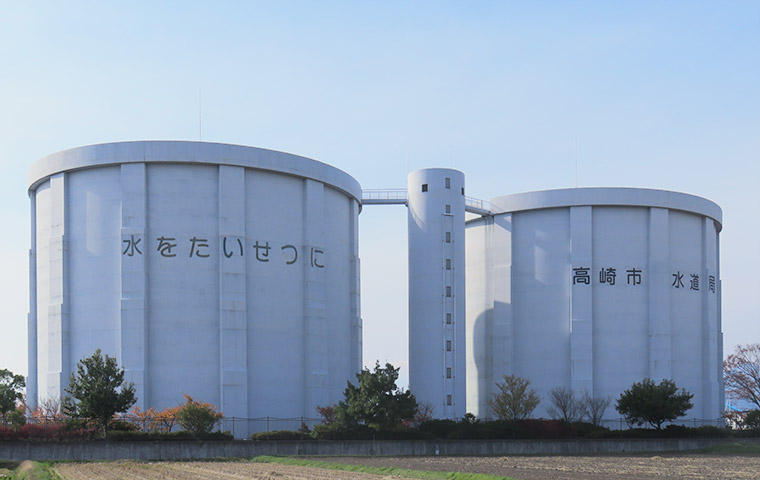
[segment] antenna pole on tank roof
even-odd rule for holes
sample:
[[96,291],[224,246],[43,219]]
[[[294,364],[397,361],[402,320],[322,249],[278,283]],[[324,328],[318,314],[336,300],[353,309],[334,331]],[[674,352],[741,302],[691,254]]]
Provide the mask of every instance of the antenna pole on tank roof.
[[198,112],[199,128],[198,133],[199,131],[199,141],[201,141],[202,137],[202,124],[201,109],[202,103],[201,88],[199,88],[198,103]]

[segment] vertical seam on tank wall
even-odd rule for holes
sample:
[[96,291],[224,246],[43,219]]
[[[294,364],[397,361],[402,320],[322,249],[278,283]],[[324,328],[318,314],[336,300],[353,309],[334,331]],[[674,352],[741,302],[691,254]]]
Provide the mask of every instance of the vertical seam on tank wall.
[[[595,308],[595,285],[593,281],[591,283],[589,313],[589,342],[591,365],[590,372],[590,387],[593,397],[594,388],[595,368],[596,364],[595,359],[594,338]],[[595,228],[594,214],[595,206],[588,206],[589,216],[589,251],[591,267],[593,273],[593,262],[595,258],[594,251],[594,226]]]
[[[674,363],[673,354],[674,351],[673,344],[674,339],[672,334],[673,328],[673,319],[671,314],[672,308],[672,297],[673,293],[671,288],[668,288],[667,300],[665,304],[667,310],[666,320],[668,324],[667,337],[668,353],[667,378],[673,379],[673,367]],[[669,280],[669,273],[671,269],[671,220],[670,209],[665,209],[666,220],[665,225],[666,243],[665,241],[667,257],[664,263],[666,268],[665,277],[666,280],[665,285],[667,285]]]
[[[355,274],[356,262],[356,256],[353,248],[355,244],[355,231],[354,231],[356,219],[354,217],[355,208],[354,201],[348,198],[348,208],[349,216],[347,238],[349,239],[347,252],[348,256],[349,274],[349,320],[348,324],[349,330],[348,335],[349,341],[354,339],[356,324],[356,304],[355,300],[356,278]],[[357,355],[356,350],[357,345],[354,340],[350,345],[350,365],[356,365],[355,359]]]
[[[494,217],[486,217],[485,222],[483,240],[485,244],[483,248],[485,255],[485,288],[486,298],[484,303],[485,311],[483,330],[485,334],[481,336],[485,351],[484,374],[485,382],[478,382],[484,385],[485,389],[478,388],[478,416],[490,417],[487,400],[491,397],[491,382],[493,378],[493,334],[488,334],[489,329],[493,332],[493,327],[488,326],[493,324],[494,294],[493,273],[494,267],[492,247],[493,243]],[[477,368],[477,354],[475,344],[475,334],[478,320],[477,315],[472,321],[472,326],[469,330],[473,332],[472,345],[473,352],[471,353]],[[473,375],[468,372],[468,376]]]
[[701,319],[702,329],[701,327],[702,339],[701,344],[702,356],[701,375],[702,381],[700,386],[702,391],[700,396],[703,400],[701,414],[702,418],[712,418],[710,413],[711,407],[710,386],[713,382],[712,365],[715,360],[710,356],[710,342],[711,336],[710,319],[710,315],[708,311],[708,299],[709,284],[707,250],[708,246],[707,238],[708,234],[707,224],[711,220],[706,217],[700,217],[700,242],[701,246],[700,253],[700,264],[701,262],[700,274],[702,282],[699,288]]
[[[68,374],[71,370],[71,332],[69,304],[70,267],[69,262],[69,241],[68,237],[69,229],[69,173],[64,173],[62,178],[63,182],[62,229],[62,281],[61,318],[61,379],[59,387],[62,397],[65,388],[67,387],[69,376]],[[66,347],[64,351],[64,344]]]
[[150,259],[148,243],[150,243],[149,234],[149,208],[150,196],[148,190],[148,182],[149,168],[147,163],[142,162],[142,177],[143,211],[141,212],[143,216],[143,223],[142,227],[143,235],[146,241],[146,252],[143,264],[142,280],[143,286],[143,352],[142,356],[143,366],[142,378],[143,382],[143,394],[145,398],[143,402],[146,407],[152,404],[150,386],[152,385],[149,377],[152,370],[149,366],[150,354],[150,339],[151,311],[149,308],[150,297],[151,293],[148,287],[148,273],[150,270]]
[[[507,329],[507,333],[509,334],[507,360],[508,362],[508,371],[504,374],[516,375],[515,362],[515,324],[516,326],[514,299],[515,301],[514,291],[515,287],[514,276],[515,248],[518,243],[514,241],[516,229],[515,224],[515,218],[513,213],[509,213],[510,239],[509,276],[510,281],[509,286],[509,308],[508,315],[509,323]],[[491,383],[491,391],[494,392],[495,383],[497,379],[493,379]]]
[[718,406],[720,412],[725,411],[725,387],[723,373],[723,351],[722,312],[722,284],[720,270],[720,229],[716,226],[716,247],[715,251],[716,269],[716,305],[717,313],[716,324],[718,339],[718,374],[719,382],[718,386],[719,390],[719,399],[720,403]]
[[[302,410],[307,412],[307,405],[310,403],[308,397],[310,391],[309,384],[309,360],[310,358],[308,346],[308,322],[309,300],[308,296],[309,292],[309,279],[306,267],[306,262],[304,262],[301,271],[303,280],[302,285],[302,302],[301,349],[303,356],[300,363],[302,382],[301,386],[302,392]],[[301,244],[304,255],[308,248],[309,220],[310,215],[308,194],[309,190],[309,179],[303,178],[301,182],[301,205],[303,218],[301,227],[302,235],[302,240]]]
[[[217,264],[217,330],[219,334],[217,341],[217,347],[219,350],[216,360],[218,362],[217,369],[217,390],[219,397],[219,407],[222,411],[226,411],[226,399],[224,393],[225,384],[222,358],[224,347],[223,343],[224,331],[224,320],[223,303],[221,299],[224,294],[223,267],[221,256],[221,249],[217,254],[219,260]],[[216,195],[217,207],[217,219],[216,223],[217,233],[216,238],[218,242],[221,238],[223,217],[222,212],[223,204],[222,195],[223,165],[216,165],[217,181],[217,191]]]
[[152,368],[149,368],[150,364],[150,349],[151,341],[150,334],[151,330],[150,299],[149,277],[150,267],[148,242],[149,244],[150,218],[149,165],[146,152],[147,147],[147,143],[143,143],[142,148],[143,153],[142,157],[143,173],[142,177],[143,207],[143,230],[146,241],[146,253],[143,266],[143,306],[144,310],[143,321],[143,391],[145,408],[152,404],[152,395],[151,388],[152,384],[149,377]]
[[645,292],[646,298],[645,297],[647,309],[646,311],[647,325],[647,334],[646,338],[647,342],[646,355],[646,370],[648,373],[647,377],[651,377],[650,367],[652,359],[651,344],[651,330],[653,298],[651,294],[650,285],[653,277],[651,268],[652,264],[651,260],[652,252],[652,237],[653,239],[652,219],[653,207],[647,207],[646,236],[646,270],[647,275],[644,278],[648,279]]
[[38,366],[37,323],[38,319],[37,308],[37,250],[36,207],[36,190],[30,195],[31,219],[30,225],[31,245],[29,253],[29,285],[30,289],[29,304],[29,310],[27,332],[28,337],[27,342],[28,346],[27,365],[28,372],[27,399],[28,406],[32,409],[36,407],[38,398]]
[[[592,280],[591,296],[589,312],[589,334],[590,340],[589,342],[591,351],[590,354],[591,363],[590,380],[590,388],[592,392],[592,397],[594,392],[595,366],[597,365],[596,358],[596,349],[594,348],[595,314],[594,302],[596,297],[594,290],[594,284]],[[594,231],[595,227],[594,214],[595,206],[589,206],[590,218],[590,234],[589,232],[590,247],[589,251],[592,264],[595,257],[594,252],[595,245],[594,242]]]
[[[242,294],[242,300],[245,306],[243,313],[244,336],[242,343],[245,352],[243,360],[243,364],[245,373],[244,404],[244,413],[246,417],[250,417],[251,406],[250,385],[251,384],[248,367],[250,351],[249,344],[250,326],[248,314],[248,296],[249,281],[247,264],[245,258],[241,257],[242,269],[243,269],[242,278],[243,285]],[[247,180],[249,169],[245,167],[241,167],[242,174],[241,183],[243,197],[241,201],[242,216],[241,223],[242,244],[245,246],[248,232],[247,211],[247,197],[248,193]],[[248,429],[248,423],[246,422],[244,429]],[[249,429],[244,432],[250,433]]]
[[[571,366],[569,378],[570,388],[574,386],[574,367],[573,363],[574,359],[572,337],[573,339],[573,320],[575,313],[574,305],[575,297],[572,281],[566,281],[568,288],[568,322],[567,322],[569,333],[568,339],[570,344],[569,353],[569,362]],[[568,213],[568,222],[567,226],[568,230],[569,246],[569,258],[570,272],[573,272],[575,258],[574,254],[576,250],[576,245],[577,239],[573,238],[574,228],[574,211],[577,211],[578,206],[571,206],[567,209]],[[572,278],[572,273],[569,274]]]
[[[487,417],[492,418],[492,413],[491,408],[488,402],[492,399],[494,392],[494,387],[497,380],[496,375],[497,370],[496,365],[496,359],[495,338],[494,333],[496,317],[496,300],[497,294],[496,269],[497,263],[494,250],[489,253],[491,265],[493,266],[491,273],[491,285],[489,285],[489,289],[491,297],[488,305],[491,311],[490,316],[490,332],[488,332],[489,338],[487,343],[490,349],[489,356],[489,364],[490,374],[488,377],[485,399],[485,410],[488,414]],[[492,249],[496,242],[496,222],[494,216],[492,222],[490,235],[491,245]],[[506,344],[506,351],[502,353],[511,368],[512,344]],[[512,251],[512,245],[509,245],[510,251]],[[498,372],[505,374],[513,372]],[[511,278],[509,287],[511,291]]]

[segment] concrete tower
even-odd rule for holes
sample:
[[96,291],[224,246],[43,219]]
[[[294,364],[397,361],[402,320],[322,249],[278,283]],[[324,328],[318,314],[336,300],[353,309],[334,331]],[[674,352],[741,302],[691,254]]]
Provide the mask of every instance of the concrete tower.
[[465,222],[464,173],[453,169],[432,168],[413,171],[408,176],[408,244],[409,266],[409,367],[410,389],[420,403],[432,404],[435,418],[460,418],[466,413],[465,374]]

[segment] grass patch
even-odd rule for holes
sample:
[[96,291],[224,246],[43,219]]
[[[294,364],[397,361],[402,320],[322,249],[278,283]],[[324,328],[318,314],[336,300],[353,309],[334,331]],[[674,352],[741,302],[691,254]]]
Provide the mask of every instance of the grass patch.
[[53,462],[24,461],[16,466],[9,478],[13,480],[59,480],[61,477],[52,470]]
[[760,444],[752,443],[747,444],[745,443],[726,443],[728,444],[713,445],[713,446],[698,450],[701,453],[725,455],[760,455]]
[[388,475],[414,479],[449,480],[514,480],[509,477],[470,473],[430,471],[406,469],[393,467],[381,467],[336,463],[312,460],[304,460],[287,457],[265,456],[258,456],[251,459],[252,462],[265,463],[274,463],[288,465],[319,468],[332,470],[356,472],[388,476]]

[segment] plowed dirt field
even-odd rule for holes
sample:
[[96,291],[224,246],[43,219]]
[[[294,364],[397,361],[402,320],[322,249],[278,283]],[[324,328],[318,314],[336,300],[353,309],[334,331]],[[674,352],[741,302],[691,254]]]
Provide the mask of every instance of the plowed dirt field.
[[[652,456],[490,457],[342,457],[318,458],[328,462],[451,472],[481,473],[509,477],[520,480],[596,480],[733,479],[737,480],[760,479],[760,456],[718,455],[656,455]],[[127,479],[171,480],[230,479],[280,480],[374,480],[397,477],[268,463],[234,462],[148,462],[121,461],[97,463],[65,463],[56,465],[54,469],[64,480]]]
[[381,480],[382,476],[359,473],[334,471],[325,469],[274,464],[242,462],[163,462],[149,463],[126,461],[122,462],[86,463],[76,463],[58,464],[53,469],[65,480],[138,480],[197,480],[216,479],[291,480]]
[[338,463],[396,467],[420,470],[433,470],[451,472],[481,473],[511,477],[520,480],[605,480],[609,479],[622,480],[706,479],[733,479],[737,480],[760,479],[760,456],[690,455],[677,455],[623,456],[545,456],[475,457],[339,457],[321,458],[321,460]]

